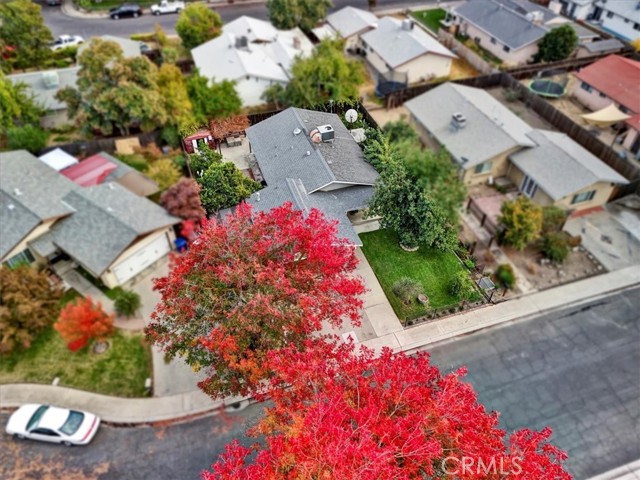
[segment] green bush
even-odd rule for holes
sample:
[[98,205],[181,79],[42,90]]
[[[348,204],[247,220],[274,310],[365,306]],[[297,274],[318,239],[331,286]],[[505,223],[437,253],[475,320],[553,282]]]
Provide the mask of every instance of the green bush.
[[566,259],[570,251],[569,240],[566,234],[562,232],[550,232],[545,235],[542,240],[542,247],[541,249],[545,256],[555,263],[562,263]]
[[557,232],[561,231],[563,227],[567,217],[567,213],[562,209],[553,205],[543,207],[542,211],[543,217],[542,230],[546,233],[553,232]]
[[144,172],[149,168],[149,164],[145,158],[140,154],[132,154],[124,155],[126,154],[121,154],[117,156],[122,162],[139,171]]
[[155,33],[136,33],[138,34],[134,34],[130,35],[130,39],[136,41],[148,42],[152,42],[156,40],[156,36]]
[[475,288],[473,282],[466,271],[457,272],[450,285],[450,294],[459,298],[460,299],[467,299],[471,297],[475,291]]
[[32,153],[36,153],[41,150],[46,146],[49,133],[37,126],[31,125],[22,126],[12,127],[7,130],[7,145],[9,150],[19,150],[26,149]]
[[117,314],[128,318],[134,315],[141,305],[141,300],[139,294],[135,292],[126,290],[120,290],[117,294],[114,304]]
[[167,125],[162,129],[161,134],[161,139],[168,145],[172,148],[180,148],[182,138],[179,131],[178,127],[171,125]]
[[516,279],[515,274],[511,265],[509,264],[502,264],[499,265],[495,274],[496,279],[501,286],[505,288],[512,289],[516,283]]
[[393,284],[392,289],[393,293],[399,298],[406,304],[409,304],[418,297],[418,295],[425,293],[423,287],[418,281],[407,277],[402,277]]

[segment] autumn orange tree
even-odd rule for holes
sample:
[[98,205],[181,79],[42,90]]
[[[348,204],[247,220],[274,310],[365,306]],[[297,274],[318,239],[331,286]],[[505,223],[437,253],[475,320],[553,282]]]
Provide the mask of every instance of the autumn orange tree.
[[114,316],[104,312],[100,302],[94,303],[91,297],[79,298],[65,306],[60,313],[58,321],[54,324],[54,328],[58,331],[67,344],[68,349],[76,351],[86,347],[90,340],[95,339],[101,341],[113,333],[113,324]]
[[208,375],[198,386],[213,397],[249,393],[271,374],[265,361],[268,353],[290,344],[299,347],[312,334],[320,331],[324,322],[339,326],[345,318],[358,326],[362,302],[358,296],[365,290],[362,281],[353,274],[357,261],[353,246],[336,236],[336,226],[315,209],[305,215],[288,203],[269,212],[254,213],[247,204],[240,204],[234,214],[221,221],[212,220],[203,222],[199,237],[185,254],[175,259],[169,275],[156,281],[155,287],[163,297],[152,316],[152,322],[146,329],[147,337],[170,356],[179,356],[196,369],[205,367]]
[[562,464],[566,457],[565,453],[549,443],[551,430],[546,428],[541,431],[521,430],[508,435],[498,427],[498,413],[488,411],[479,403],[471,385],[462,381],[464,368],[443,376],[430,362],[428,354],[423,352],[410,356],[403,354],[394,355],[389,348],[376,357],[371,350],[363,349],[356,356],[353,345],[328,343],[322,340],[307,340],[304,349],[287,348],[271,353],[268,360],[274,372],[267,393],[273,405],[266,409],[266,415],[248,434],[261,438],[261,442],[247,448],[236,442],[231,443],[212,469],[202,474],[203,480],[297,479],[384,480],[398,479],[515,480],[568,480],[572,477],[564,471]]

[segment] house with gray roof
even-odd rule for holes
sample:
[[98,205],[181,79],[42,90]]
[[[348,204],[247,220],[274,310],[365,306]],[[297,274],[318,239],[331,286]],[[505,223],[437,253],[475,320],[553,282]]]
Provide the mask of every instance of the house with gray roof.
[[576,24],[561,16],[551,10],[527,0],[472,0],[452,8],[452,14],[455,18],[457,33],[465,35],[474,40],[479,46],[504,62],[506,66],[522,65],[532,61],[538,50],[538,42],[552,29],[567,23],[571,25],[576,32],[581,43],[590,42],[599,36],[587,28]]
[[111,288],[122,284],[167,254],[172,248],[174,238],[173,227],[181,220],[170,215],[158,205],[131,192],[113,181],[90,187],[81,187],[28,152],[22,150],[0,153],[0,221],[2,228],[0,239],[0,262],[12,266],[21,263],[47,265],[66,256]]
[[15,84],[24,84],[27,88],[27,93],[33,96],[35,102],[39,104],[45,109],[46,113],[41,119],[40,123],[43,128],[53,128],[72,123],[67,117],[67,104],[55,98],[56,94],[62,89],[67,87],[71,87],[75,88],[80,67],[72,67],[68,68],[22,73],[7,75],[6,79]]
[[449,76],[453,59],[457,56],[415,24],[412,19],[399,20],[392,17],[383,17],[378,22],[377,28],[361,35],[361,46],[367,61],[378,73],[386,78],[394,78],[399,79],[408,84],[426,81],[430,79]]
[[321,40],[326,37],[333,38],[342,38],[345,42],[345,50],[352,51],[357,48],[361,35],[377,27],[378,20],[377,16],[371,12],[350,6],[347,6],[327,16],[326,24],[311,31]]
[[526,135],[535,143],[536,147],[523,149],[509,156],[510,164],[508,176],[514,184],[518,185],[523,193],[541,205],[554,205],[567,209],[583,209],[601,205],[607,202],[616,186],[629,183],[626,179],[570,138],[566,134],[543,130],[533,130]]
[[604,30],[623,40],[632,41],[640,37],[640,5],[637,0],[552,0],[551,4],[559,4],[561,13],[571,18],[581,20],[587,20],[597,25]]
[[461,170],[462,179],[468,185],[488,182],[488,178],[494,178],[506,175],[508,167],[508,156],[524,147],[532,147],[536,144],[526,135],[531,131],[531,127],[486,91],[452,83],[445,83],[405,103],[405,107],[410,111],[410,119],[426,144],[436,148],[443,147],[447,149]]
[[260,172],[266,185],[263,189],[255,193],[247,200],[257,211],[268,211],[287,202],[291,202],[295,208],[307,213],[315,208],[321,211],[329,218],[338,221],[338,235],[357,245],[362,245],[346,214],[367,207],[378,174],[373,167],[364,160],[362,151],[338,116],[334,114],[294,108],[290,108],[247,129],[247,137]]

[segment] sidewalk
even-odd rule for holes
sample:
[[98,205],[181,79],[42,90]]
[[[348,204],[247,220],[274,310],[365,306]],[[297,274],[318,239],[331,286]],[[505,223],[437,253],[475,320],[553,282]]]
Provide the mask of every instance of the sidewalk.
[[[496,325],[536,315],[557,308],[592,300],[596,297],[640,283],[640,269],[635,266],[547,290],[535,293],[493,306],[489,306],[407,329],[390,332],[360,343],[377,350],[388,346],[396,351],[413,351],[419,348]],[[110,397],[58,386],[28,384],[0,385],[0,408],[14,408],[28,402],[57,404],[95,412],[108,422],[129,424],[154,422],[190,416],[215,410],[238,402],[238,397],[215,402],[201,392],[197,391],[162,397],[130,399]]]
[[638,460],[623,466],[589,479],[590,480],[640,480],[640,460]]

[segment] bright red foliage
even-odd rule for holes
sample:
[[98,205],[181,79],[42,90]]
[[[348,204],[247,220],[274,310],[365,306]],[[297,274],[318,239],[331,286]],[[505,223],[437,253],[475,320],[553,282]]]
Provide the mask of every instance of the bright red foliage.
[[113,333],[113,325],[114,315],[109,315],[103,311],[100,301],[94,304],[91,297],[85,298],[77,298],[73,303],[69,303],[61,310],[59,319],[53,326],[60,334],[67,344],[67,346],[70,350],[75,351],[82,349],[93,339],[102,340]]
[[357,261],[353,247],[337,237],[335,224],[327,221],[319,211],[313,210],[306,215],[286,204],[267,213],[252,213],[250,206],[242,204],[224,220],[203,222],[199,237],[185,254],[176,259],[169,276],[156,281],[155,287],[162,293],[162,300],[151,318],[155,321],[145,329],[149,339],[169,354],[183,356],[188,364],[196,368],[208,367],[208,378],[198,385],[213,398],[231,394],[247,394],[271,374],[265,356],[289,344],[299,348],[312,333],[320,331],[324,321],[337,326],[346,318],[358,326],[362,302],[358,296],[365,291],[361,280],[353,275]]
[[[436,366],[430,365],[428,354],[420,353],[414,356],[394,355],[387,349],[377,358],[368,349],[355,356],[351,345],[336,346],[320,341],[308,341],[306,352],[288,348],[269,355],[274,372],[269,395],[275,406],[268,409],[266,416],[251,433],[265,436],[265,446],[255,445],[251,450],[234,441],[210,472],[202,472],[203,480],[333,479],[353,480],[422,479],[426,478],[472,480],[522,479],[531,480],[567,480],[571,478],[560,466],[567,455],[547,442],[551,429],[536,432],[525,430],[514,433],[506,443],[504,431],[498,428],[497,413],[487,413],[470,385],[461,381],[465,370],[442,376]],[[252,464],[244,463],[253,450],[258,451]]]

